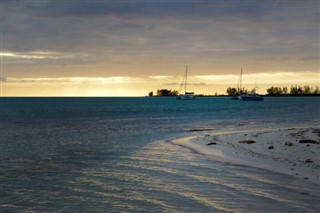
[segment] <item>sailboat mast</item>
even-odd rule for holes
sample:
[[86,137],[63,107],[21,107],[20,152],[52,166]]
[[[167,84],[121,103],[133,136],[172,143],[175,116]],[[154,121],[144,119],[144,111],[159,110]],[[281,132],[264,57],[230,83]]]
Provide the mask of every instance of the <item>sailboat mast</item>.
[[187,75],[188,69],[188,65],[186,65],[186,69],[185,78],[185,95],[187,91]]
[[242,93],[242,69],[241,67],[240,78],[240,96]]

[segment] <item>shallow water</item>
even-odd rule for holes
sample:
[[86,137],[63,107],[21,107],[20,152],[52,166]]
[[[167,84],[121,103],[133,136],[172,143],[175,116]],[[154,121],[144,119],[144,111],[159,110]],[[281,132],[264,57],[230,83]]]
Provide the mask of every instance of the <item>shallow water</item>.
[[193,129],[210,128],[223,131],[248,128],[287,127],[319,125],[320,111],[320,98],[267,98],[262,102],[248,102],[234,101],[227,98],[202,98],[192,101],[179,101],[172,98],[1,98],[1,211],[96,211],[117,212],[121,211],[134,212],[241,212],[256,211],[315,212],[320,208],[319,202],[320,194],[319,186],[293,177],[265,170],[217,161],[205,155],[172,143],[172,139],[199,134]]

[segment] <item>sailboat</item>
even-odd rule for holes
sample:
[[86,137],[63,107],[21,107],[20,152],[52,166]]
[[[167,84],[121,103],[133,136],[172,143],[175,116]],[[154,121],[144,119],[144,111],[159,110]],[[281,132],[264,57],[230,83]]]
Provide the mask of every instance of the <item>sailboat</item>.
[[242,69],[241,67],[240,80],[240,95],[238,97],[239,100],[246,101],[262,101],[265,99],[254,92],[250,92],[245,94],[242,94]]
[[241,94],[240,87],[241,89],[241,85],[239,88],[239,84],[241,80],[242,76],[242,67],[241,70],[240,77],[237,83],[237,86],[236,91],[237,89],[236,94],[235,92],[231,99],[234,100],[239,100],[239,94]]
[[188,66],[187,64],[185,74],[181,84],[180,87],[179,92],[184,85],[184,91],[185,91],[184,95],[178,96],[177,99],[180,100],[193,100],[195,99],[194,92],[187,92],[187,80],[188,70]]

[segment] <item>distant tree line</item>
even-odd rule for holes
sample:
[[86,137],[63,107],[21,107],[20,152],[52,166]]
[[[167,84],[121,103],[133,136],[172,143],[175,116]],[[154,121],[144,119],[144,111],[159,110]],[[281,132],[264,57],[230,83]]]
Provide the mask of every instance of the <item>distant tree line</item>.
[[[320,94],[320,90],[319,86],[311,87],[307,85],[303,86],[292,85],[290,88],[286,87],[277,87],[273,86],[267,89],[267,95],[272,96],[312,96],[316,95],[319,96]],[[237,96],[241,94],[245,94],[249,92],[256,92],[256,89],[249,90],[245,88],[240,89],[232,87],[228,87],[226,91],[227,95],[232,96]],[[158,89],[155,95],[159,97],[164,96],[178,96],[179,92],[175,90],[163,89]],[[154,92],[152,91],[147,95],[151,96],[149,97],[154,96]],[[199,96],[212,96],[214,95],[196,95]],[[214,96],[224,96],[222,95],[218,95],[217,92]]]
[[241,89],[241,90],[237,88],[232,87],[228,87],[226,91],[227,95],[232,96],[237,96],[241,94],[245,94],[248,93],[248,90],[244,88]]
[[[156,95],[157,96],[178,96],[179,94],[179,92],[175,90],[163,89],[158,89]],[[153,96],[154,95],[152,90],[150,93],[149,91],[149,96]]]
[[299,86],[295,85],[294,87],[293,84],[289,90],[287,87],[275,87],[273,86],[267,89],[267,94],[270,95],[274,96],[289,95],[295,96],[312,95],[320,95],[320,91],[319,86],[317,86],[314,88],[307,85],[303,86]]
[[[290,95],[293,96],[301,96],[306,95],[304,96],[311,95],[320,95],[320,91],[319,86],[313,87],[311,87],[307,85],[303,86],[299,86],[295,85],[294,87],[292,84],[291,88],[283,87],[275,87],[273,86],[267,89],[267,95],[276,96]],[[228,87],[226,91],[227,95],[232,96],[237,96],[241,94],[245,94],[248,93],[248,90],[244,88],[240,91],[239,89],[231,87]],[[254,89],[250,91],[255,93],[255,89]]]
[[229,87],[228,89],[227,87],[226,93],[227,91],[227,95],[232,96],[237,96],[241,94],[247,94],[249,92],[254,93],[256,92],[256,88],[253,89],[249,91],[248,89],[244,88],[243,88],[240,90],[239,88]]

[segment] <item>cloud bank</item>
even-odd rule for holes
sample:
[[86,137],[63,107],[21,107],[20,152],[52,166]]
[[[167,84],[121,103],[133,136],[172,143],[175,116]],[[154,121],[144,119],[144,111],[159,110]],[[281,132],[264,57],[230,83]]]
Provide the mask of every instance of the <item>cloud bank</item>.
[[[319,72],[319,36],[319,0],[295,1],[274,0],[266,1],[213,0],[191,1],[146,0],[132,1],[63,1],[45,0],[9,1],[1,0],[1,49],[2,75],[8,78],[38,78],[47,77],[59,79],[82,77],[108,77],[127,76],[160,82],[166,79],[165,83],[178,82],[186,64],[190,66],[190,73],[194,76],[214,76],[216,82],[235,81],[241,67],[245,68],[246,74],[277,73],[281,76],[285,73],[293,73],[297,78],[315,82],[310,78],[305,78],[304,74],[307,69],[315,77]],[[275,84],[284,80],[277,78],[266,82]],[[199,78],[195,83],[203,82],[208,85],[211,80],[208,78],[203,81]],[[284,78],[288,84],[294,81],[289,75]],[[268,75],[260,78],[269,79]],[[224,79],[228,74],[230,78]]]

